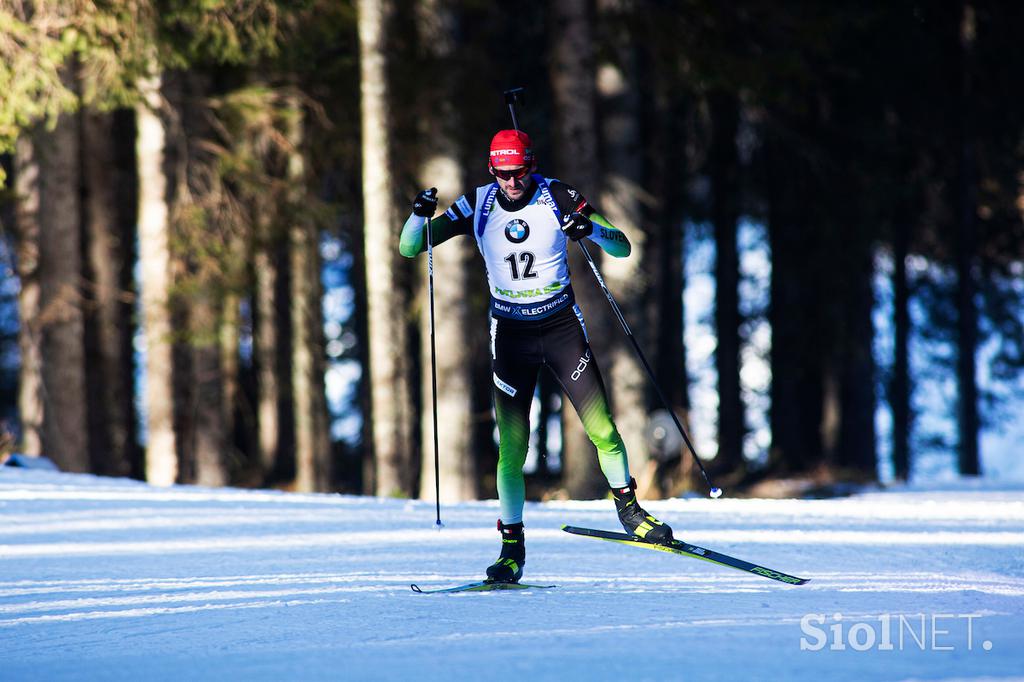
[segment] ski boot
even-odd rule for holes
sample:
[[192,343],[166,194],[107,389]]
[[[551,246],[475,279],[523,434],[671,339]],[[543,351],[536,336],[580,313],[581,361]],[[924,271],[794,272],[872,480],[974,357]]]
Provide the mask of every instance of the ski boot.
[[524,526],[520,523],[505,525],[499,519],[497,527],[502,537],[502,547],[500,555],[497,561],[486,569],[487,581],[494,582],[515,583],[519,581],[522,576],[525,559],[525,549]]
[[613,488],[612,492],[620,521],[625,531],[647,542],[658,544],[669,544],[674,540],[671,528],[658,520],[640,507],[634,491],[636,486],[635,479],[631,479],[630,485],[620,488]]

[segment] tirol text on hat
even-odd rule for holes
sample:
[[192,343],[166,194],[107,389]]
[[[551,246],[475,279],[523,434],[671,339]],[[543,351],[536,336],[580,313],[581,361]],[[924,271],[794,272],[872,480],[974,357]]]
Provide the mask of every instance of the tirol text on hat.
[[534,163],[534,157],[531,140],[525,132],[514,130],[500,130],[492,139],[490,147],[489,162],[492,167],[515,165],[525,166]]

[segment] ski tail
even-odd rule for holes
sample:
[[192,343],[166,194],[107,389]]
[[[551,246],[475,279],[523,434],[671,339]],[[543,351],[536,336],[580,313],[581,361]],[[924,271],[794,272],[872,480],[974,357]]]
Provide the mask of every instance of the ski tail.
[[433,589],[424,589],[416,584],[410,584],[411,591],[421,594],[455,593],[460,592],[477,592],[507,590],[546,589],[551,589],[557,587],[554,585],[537,585],[522,583],[499,582],[489,581],[485,580],[452,587]]

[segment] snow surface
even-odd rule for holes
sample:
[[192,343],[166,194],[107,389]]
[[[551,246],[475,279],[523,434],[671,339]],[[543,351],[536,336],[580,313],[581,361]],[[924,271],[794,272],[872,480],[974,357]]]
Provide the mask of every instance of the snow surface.
[[705,562],[568,535],[558,530],[562,523],[616,529],[613,507],[608,501],[548,503],[527,508],[528,563],[524,582],[559,585],[555,590],[429,595],[413,594],[408,583],[439,587],[477,580],[498,552],[494,501],[443,507],[444,530],[435,531],[433,502],[186,487],[157,489],[132,481],[0,468],[0,680],[547,680],[1024,679],[1024,488],[945,484],[942,490],[911,488],[834,500],[673,500],[646,505],[688,541],[813,580],[805,586],[789,586]]

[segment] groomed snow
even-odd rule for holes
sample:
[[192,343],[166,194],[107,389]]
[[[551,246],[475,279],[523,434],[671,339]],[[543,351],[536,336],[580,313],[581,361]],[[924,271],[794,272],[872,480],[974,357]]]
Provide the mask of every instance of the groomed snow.
[[971,484],[872,493],[838,500],[673,500],[648,505],[689,541],[813,580],[797,588],[700,561],[567,535],[558,529],[564,523],[617,530],[612,504],[606,501],[532,504],[526,513],[528,560],[524,582],[559,585],[555,590],[442,595],[415,595],[408,583],[435,588],[479,579],[498,551],[495,502],[443,507],[444,530],[434,531],[434,503],[355,497],[180,487],[157,489],[132,481],[0,468],[0,680],[701,680],[773,680],[1024,679],[1024,488]]

